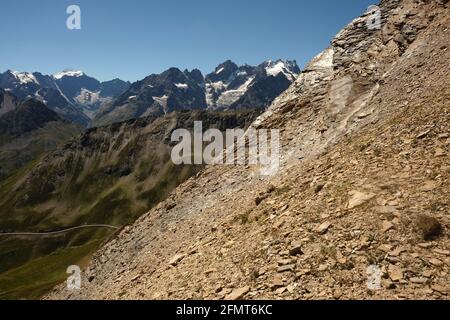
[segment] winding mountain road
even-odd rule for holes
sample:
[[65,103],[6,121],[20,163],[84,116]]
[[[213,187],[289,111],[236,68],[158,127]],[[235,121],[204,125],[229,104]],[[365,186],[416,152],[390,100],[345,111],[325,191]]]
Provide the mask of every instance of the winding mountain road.
[[49,232],[43,232],[39,233],[27,232],[5,233],[0,233],[0,236],[48,236],[62,234],[75,230],[79,229],[88,228],[105,228],[114,229],[116,230],[120,228],[115,226],[110,225],[98,224],[94,224],[92,225],[85,225],[73,227],[57,231]]

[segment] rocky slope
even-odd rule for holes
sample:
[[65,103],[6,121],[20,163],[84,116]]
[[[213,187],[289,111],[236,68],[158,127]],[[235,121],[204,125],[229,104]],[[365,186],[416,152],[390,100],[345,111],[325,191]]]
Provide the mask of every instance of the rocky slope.
[[265,109],[278,96],[289,87],[296,78],[300,70],[295,61],[278,60],[274,62],[268,61],[258,66],[252,66],[246,65],[239,67],[231,61],[227,61],[219,65],[214,72],[205,76],[197,69],[182,71],[176,68],[172,68],[160,74],[153,74],[140,81],[133,83],[129,89],[111,103],[105,105],[100,109],[93,122],[93,126],[100,126],[139,117],[163,115],[174,111],[187,110],[206,110]]
[[[383,17],[381,30],[367,30],[366,15],[356,19],[334,38],[330,47],[312,61],[295,82],[252,126],[259,128],[281,128],[282,167],[274,176],[262,178],[252,166],[211,166],[179,187],[163,202],[122,232],[94,255],[84,274],[80,292],[68,292],[64,285],[57,287],[47,299],[175,299],[179,298],[240,299],[447,299],[449,294],[450,242],[448,237],[449,215],[449,129],[450,75],[448,62],[450,58],[449,38],[450,14],[447,0],[382,0],[380,6]],[[367,269],[375,265],[381,271],[381,287],[376,291],[367,288]]]
[[[48,232],[77,226],[105,224],[120,227],[129,224],[166,197],[174,188],[199,171],[203,166],[175,166],[170,159],[171,132],[178,127],[191,128],[196,120],[223,130],[228,127],[247,128],[260,113],[255,111],[235,112],[219,112],[199,111],[193,112],[172,113],[160,118],[152,117],[141,118],[100,128],[93,128],[15,174],[0,182],[0,233],[21,232]],[[115,230],[90,228],[41,238],[22,236],[0,236],[0,298],[35,297],[54,286],[55,282],[65,278],[65,268],[62,263],[79,263]]]

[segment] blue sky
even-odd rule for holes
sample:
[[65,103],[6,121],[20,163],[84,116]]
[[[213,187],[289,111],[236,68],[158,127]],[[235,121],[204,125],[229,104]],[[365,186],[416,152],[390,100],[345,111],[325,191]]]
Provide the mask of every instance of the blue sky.
[[[49,74],[68,68],[80,69],[100,80],[107,80],[118,77],[126,80],[135,81],[153,73],[159,73],[170,67],[189,68],[198,68],[205,73],[211,72],[218,64],[230,58],[238,64],[257,64],[268,59],[296,59],[301,67],[314,56],[328,46],[331,39],[338,31],[372,4],[377,4],[376,0],[230,0],[223,1],[211,0],[41,0],[4,0],[1,5],[0,29],[2,33],[0,55],[0,72],[10,69],[21,71],[38,71]],[[66,26],[66,8],[73,4],[81,6],[82,30],[68,30]]]

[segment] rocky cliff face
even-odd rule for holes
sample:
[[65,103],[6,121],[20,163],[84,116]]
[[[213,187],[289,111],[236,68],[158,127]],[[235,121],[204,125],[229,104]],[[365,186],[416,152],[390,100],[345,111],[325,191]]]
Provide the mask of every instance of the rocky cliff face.
[[[448,32],[450,23],[448,1],[383,0],[379,5],[382,15],[381,29],[367,29],[366,15],[356,19],[334,38],[329,48],[312,60],[293,85],[252,125],[256,128],[281,128],[282,159],[280,171],[267,179],[256,175],[257,168],[211,166],[179,187],[162,203],[127,228],[95,254],[83,276],[82,291],[69,293],[62,285],[46,298],[55,299],[174,299],[181,298],[240,299],[359,299],[387,298],[446,299],[449,292],[450,245],[448,237],[449,149],[449,130],[450,75],[448,63],[450,56]],[[381,274],[380,288],[368,291],[367,280],[369,267],[375,267]]]

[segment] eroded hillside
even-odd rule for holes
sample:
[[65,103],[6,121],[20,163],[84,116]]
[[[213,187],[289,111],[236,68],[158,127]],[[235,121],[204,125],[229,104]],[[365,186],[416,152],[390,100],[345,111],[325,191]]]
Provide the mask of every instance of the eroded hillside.
[[[281,129],[282,151],[281,171],[269,178],[261,178],[251,166],[211,166],[180,186],[162,203],[143,216],[97,252],[83,275],[82,290],[69,293],[63,284],[46,298],[57,299],[240,299],[333,299],[410,298],[445,299],[449,291],[450,243],[448,237],[449,149],[450,61],[449,36],[450,16],[447,1],[384,0],[380,5],[383,17],[381,30],[368,30],[365,16],[356,19],[337,35],[328,49],[314,59],[293,85],[254,123],[253,127]],[[367,290],[367,268],[372,265],[381,269],[382,281],[380,290]]]

